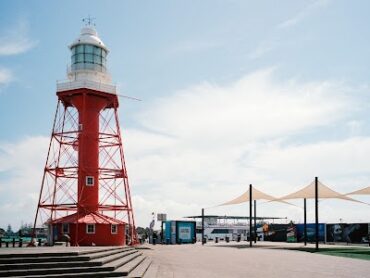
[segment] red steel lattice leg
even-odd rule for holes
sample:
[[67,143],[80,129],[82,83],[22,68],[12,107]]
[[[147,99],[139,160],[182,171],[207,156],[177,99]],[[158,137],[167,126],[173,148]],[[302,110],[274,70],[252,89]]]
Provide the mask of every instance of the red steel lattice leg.
[[[79,176],[85,169],[79,165],[80,157],[81,129],[80,118],[82,112],[61,97],[57,106],[49,148],[42,181],[34,224],[34,239],[36,227],[50,223],[76,213],[76,232],[73,241],[76,246],[85,239],[78,236],[80,229],[85,229],[79,222],[81,214],[85,214],[84,209],[80,204],[85,202],[82,196],[87,197],[79,192]],[[132,245],[138,243],[126,166],[125,161],[121,134],[117,112],[118,102],[115,95],[107,95],[106,98],[114,104],[101,109],[99,116],[98,149],[99,147],[98,190],[99,200],[97,206],[97,213],[123,222],[128,225],[127,242]],[[50,224],[49,230],[53,229]],[[86,99],[90,97],[87,93]]]

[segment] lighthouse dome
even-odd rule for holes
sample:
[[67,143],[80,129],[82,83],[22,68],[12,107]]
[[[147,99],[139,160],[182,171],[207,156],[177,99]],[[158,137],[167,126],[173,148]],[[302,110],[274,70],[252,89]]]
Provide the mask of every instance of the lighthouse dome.
[[79,37],[69,46],[71,50],[74,46],[81,44],[87,44],[94,45],[98,47],[102,48],[108,52],[108,50],[102,41],[98,36],[97,31],[91,26],[85,26],[85,27],[81,29],[81,33]]

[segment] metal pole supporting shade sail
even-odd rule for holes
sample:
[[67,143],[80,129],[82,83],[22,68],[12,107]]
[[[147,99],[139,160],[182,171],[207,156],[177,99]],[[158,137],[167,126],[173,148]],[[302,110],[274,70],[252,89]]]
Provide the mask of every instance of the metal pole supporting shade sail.
[[250,225],[249,229],[250,233],[249,231],[249,239],[250,247],[252,247],[252,202],[253,198],[252,193],[253,193],[252,184],[250,184],[249,188],[248,192],[249,190],[249,201],[250,199],[249,206],[249,227]]

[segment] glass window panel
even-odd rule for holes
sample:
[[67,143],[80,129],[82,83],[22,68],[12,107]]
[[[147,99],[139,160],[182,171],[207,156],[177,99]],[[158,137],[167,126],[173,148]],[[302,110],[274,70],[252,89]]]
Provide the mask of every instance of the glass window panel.
[[84,58],[84,55],[82,54],[78,54],[76,55],[77,57],[76,62],[78,63],[83,62]]
[[85,53],[91,53],[92,54],[94,50],[94,46],[92,45],[85,45]]
[[102,57],[104,57],[105,59],[106,55],[106,51],[104,50],[102,50]]
[[85,54],[85,62],[90,63],[94,63],[94,59],[93,54]]
[[78,55],[73,55],[72,58],[72,64],[75,64],[77,61],[77,57],[76,56]]
[[76,47],[74,47],[71,49],[72,55],[76,54]]
[[94,63],[97,64],[101,64],[101,56],[95,55],[94,56]]
[[98,47],[95,46],[94,49],[94,54],[97,55],[101,55],[101,53],[102,49]]
[[77,53],[83,53],[84,51],[84,45],[77,45],[76,49]]

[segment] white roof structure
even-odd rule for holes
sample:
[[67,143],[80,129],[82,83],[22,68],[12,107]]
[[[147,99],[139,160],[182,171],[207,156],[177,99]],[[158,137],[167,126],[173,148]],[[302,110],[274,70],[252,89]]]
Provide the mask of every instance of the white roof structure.
[[346,195],[370,195],[370,186],[364,188],[363,189],[357,190],[356,191],[345,194]]
[[98,46],[104,49],[108,52],[110,52],[109,51],[105,45],[99,37],[97,31],[91,26],[85,26],[85,27],[81,29],[81,33],[79,37],[75,39],[75,40],[69,47],[70,49],[74,46],[78,44],[89,44]]

